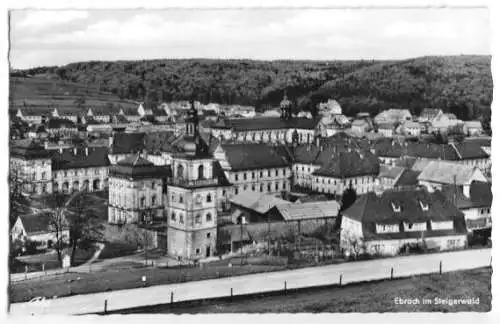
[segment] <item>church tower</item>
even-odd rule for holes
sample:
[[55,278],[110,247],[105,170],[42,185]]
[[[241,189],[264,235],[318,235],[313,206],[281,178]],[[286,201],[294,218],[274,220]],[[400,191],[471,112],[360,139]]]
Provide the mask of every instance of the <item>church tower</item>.
[[215,251],[217,230],[217,210],[216,206],[218,189],[221,185],[217,176],[214,171],[214,160],[210,154],[208,146],[200,135],[198,115],[193,104],[185,119],[186,127],[185,132],[172,143],[172,177],[168,179],[166,214],[168,218],[168,227],[167,231],[169,255],[186,259],[199,259],[213,256]]
[[283,99],[280,104],[281,115],[281,119],[286,120],[290,120],[292,115],[291,111],[292,107],[292,103],[288,99],[286,94],[286,90],[285,89]]

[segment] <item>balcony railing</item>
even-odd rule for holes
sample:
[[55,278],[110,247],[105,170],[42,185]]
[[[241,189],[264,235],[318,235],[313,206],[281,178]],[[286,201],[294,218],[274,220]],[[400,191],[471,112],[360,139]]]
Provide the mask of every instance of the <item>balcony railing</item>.
[[218,179],[199,179],[193,180],[181,178],[168,178],[167,181],[168,184],[176,186],[189,187],[195,187],[210,186],[217,185],[218,183]]

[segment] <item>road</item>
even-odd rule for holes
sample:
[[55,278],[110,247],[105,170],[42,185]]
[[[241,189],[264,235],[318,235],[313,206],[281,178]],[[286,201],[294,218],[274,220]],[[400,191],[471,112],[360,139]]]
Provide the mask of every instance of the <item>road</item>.
[[395,277],[401,277],[439,272],[441,262],[443,272],[472,269],[491,265],[491,249],[481,249],[391,258],[354,262],[325,266],[233,277],[158,286],[93,294],[73,296],[36,303],[13,303],[10,310],[12,315],[50,314],[69,315],[102,312],[107,299],[107,310],[114,310],[168,303],[173,292],[174,302],[229,296],[232,287],[234,295],[283,290],[286,282],[287,289],[300,288],[337,284],[342,274],[342,284],[389,278],[393,267]]

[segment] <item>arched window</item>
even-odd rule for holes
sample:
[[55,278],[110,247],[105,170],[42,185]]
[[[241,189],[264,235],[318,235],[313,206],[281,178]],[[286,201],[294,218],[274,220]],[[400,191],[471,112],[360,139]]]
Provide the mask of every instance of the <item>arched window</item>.
[[201,164],[198,168],[198,179],[203,179],[205,178],[204,173],[204,166],[202,165]]
[[145,204],[145,197],[141,197],[140,200],[140,207],[143,208]]
[[252,187],[252,191],[255,191],[255,185],[253,183]]
[[68,182],[64,182],[62,188],[62,189],[64,193],[68,193],[69,188],[69,184]]
[[200,214],[196,214],[195,217],[195,224],[201,224],[201,216]]
[[260,192],[263,192],[263,184],[260,184]]
[[209,193],[206,198],[207,203],[208,202],[211,202],[212,200],[211,194]]
[[183,203],[183,196],[181,195],[179,195],[179,203]]
[[58,183],[54,183],[53,186],[53,192],[58,192],[59,188],[59,187]]
[[153,207],[156,206],[156,195],[153,195],[151,199],[151,204]]
[[275,190],[278,191],[279,189],[279,184],[277,183],[275,183]]
[[177,177],[179,178],[183,178],[184,176],[184,169],[183,164],[182,166],[181,164],[177,166]]
[[172,221],[176,221],[176,214],[174,210],[171,215],[171,219]]
[[72,188],[74,192],[75,191],[78,191],[79,189],[79,183],[78,181],[74,181],[73,184]]
[[88,190],[89,188],[89,180],[85,180],[83,183],[83,185],[82,189],[84,190]]
[[44,184],[42,186],[42,193],[46,193],[47,191],[47,186],[48,185]]
[[180,214],[179,217],[179,222],[182,224],[184,224],[184,221],[183,214]]
[[206,222],[211,222],[212,221],[212,217],[211,213],[207,213],[206,216]]
[[267,186],[267,191],[270,192],[271,190],[271,183],[268,183]]
[[99,179],[95,179],[93,182],[93,189],[95,190],[99,190],[100,188],[100,181]]

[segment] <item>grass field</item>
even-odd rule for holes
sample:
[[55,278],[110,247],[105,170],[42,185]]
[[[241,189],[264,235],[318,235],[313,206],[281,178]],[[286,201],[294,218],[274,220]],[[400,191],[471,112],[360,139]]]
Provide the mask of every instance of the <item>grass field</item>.
[[[286,313],[359,312],[411,312],[415,311],[424,312],[486,312],[491,310],[491,267],[473,270],[411,277],[398,280],[356,284],[341,287],[332,287],[302,290],[290,292],[285,295],[263,296],[244,296],[229,300],[204,301],[181,303],[177,306],[164,305],[148,307],[119,312],[123,314],[142,313],[173,313],[177,314],[186,313]],[[446,299],[479,298],[479,305],[449,305],[435,303],[435,297]],[[417,299],[422,303],[411,305],[403,305],[394,303],[397,297],[404,298]],[[424,299],[430,299],[432,303],[426,305],[422,304]]]
[[[62,267],[57,257],[57,253],[53,252],[54,253],[48,253],[38,254],[20,257],[20,260],[28,266],[28,272],[40,271],[45,270],[56,269]],[[95,251],[95,249],[91,249],[87,250],[77,249],[73,266],[77,266],[82,264],[91,258]],[[13,273],[17,273],[26,271],[22,268],[18,268],[13,271]]]
[[132,267],[124,269],[109,270],[101,272],[81,273],[70,273],[32,279],[12,283],[10,289],[10,302],[17,302],[28,301],[34,297],[43,296],[47,297],[58,296],[60,297],[72,294],[82,294],[103,292],[105,291],[138,288],[143,287],[142,276],[147,276],[149,286],[200,280],[212,279],[224,277],[280,270],[284,270],[282,266],[264,265],[248,265],[240,266],[236,265],[230,268],[223,264],[219,264],[202,269],[198,267],[140,268]]
[[[89,107],[104,111],[109,110],[108,106],[111,104],[115,105],[115,110],[117,110],[118,105],[125,109],[133,108],[137,108],[136,104],[130,101],[125,100],[121,100],[114,94],[101,91],[93,85],[86,85],[49,79],[41,77],[25,78],[14,77],[9,80],[12,101],[16,107],[27,105],[26,109],[34,110],[38,109],[43,110],[47,110],[49,105],[59,107],[60,113],[77,112],[86,112]],[[76,107],[75,100],[80,97],[85,97],[85,107]]]

